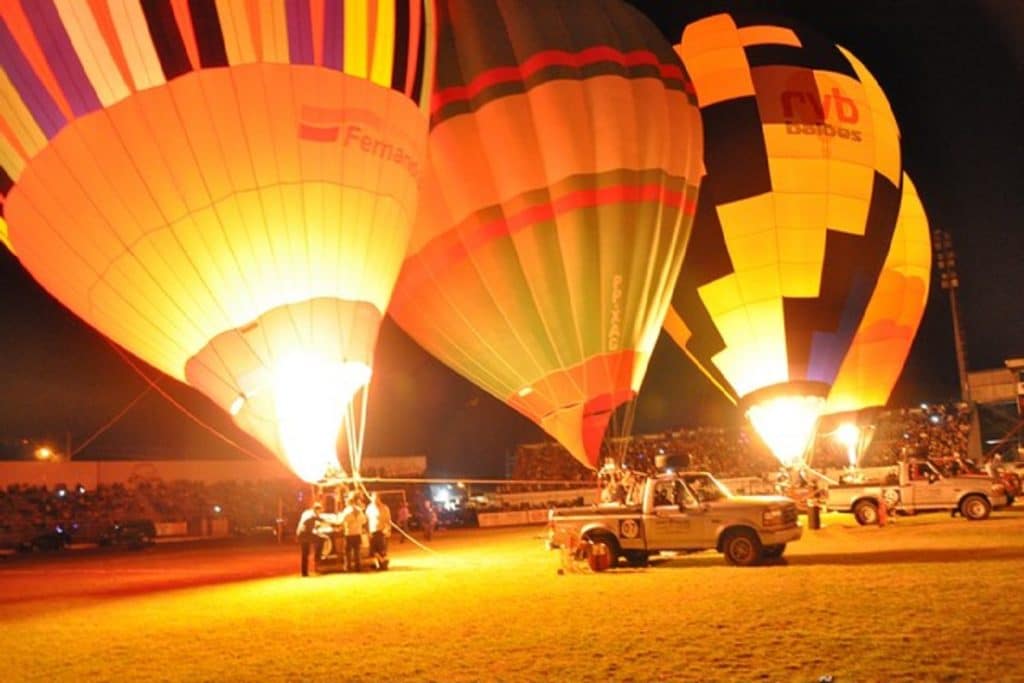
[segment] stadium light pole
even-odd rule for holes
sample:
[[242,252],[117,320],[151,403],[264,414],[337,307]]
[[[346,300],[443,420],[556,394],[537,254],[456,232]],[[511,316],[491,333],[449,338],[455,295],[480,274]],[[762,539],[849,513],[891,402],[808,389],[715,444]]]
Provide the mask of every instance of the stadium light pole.
[[932,240],[936,267],[939,275],[941,288],[948,291],[950,300],[956,357],[961,396],[961,401],[970,403],[970,389],[968,379],[966,353],[966,344],[961,321],[958,298],[959,278],[956,266],[956,257],[952,243],[952,237],[949,231],[938,229],[932,231]]

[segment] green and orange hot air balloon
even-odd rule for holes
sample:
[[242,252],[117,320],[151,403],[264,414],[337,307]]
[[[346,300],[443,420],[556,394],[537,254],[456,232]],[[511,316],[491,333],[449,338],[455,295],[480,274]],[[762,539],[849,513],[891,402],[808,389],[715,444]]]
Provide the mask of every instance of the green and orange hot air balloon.
[[429,158],[414,235],[390,312],[405,331],[444,363],[540,425],[582,463],[595,468],[606,428],[615,409],[634,398],[646,370],[686,247],[701,171],[701,126],[688,79],[673,51],[654,26],[631,7],[614,0],[532,2],[453,0],[440,3],[436,91],[432,101]]

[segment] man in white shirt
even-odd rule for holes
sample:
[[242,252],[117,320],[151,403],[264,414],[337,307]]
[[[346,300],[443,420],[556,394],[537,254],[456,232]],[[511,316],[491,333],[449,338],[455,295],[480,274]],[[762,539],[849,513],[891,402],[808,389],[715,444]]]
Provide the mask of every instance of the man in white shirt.
[[370,536],[370,553],[374,561],[374,567],[379,570],[384,570],[388,569],[387,544],[391,529],[391,514],[389,506],[379,498],[378,493],[374,492],[370,496],[370,502],[366,510],[366,514]]
[[363,527],[366,522],[366,517],[359,506],[358,493],[351,492],[346,499],[346,505],[340,516],[340,522],[344,530],[345,538],[345,559],[346,571],[361,572],[361,564],[360,560],[362,533]]

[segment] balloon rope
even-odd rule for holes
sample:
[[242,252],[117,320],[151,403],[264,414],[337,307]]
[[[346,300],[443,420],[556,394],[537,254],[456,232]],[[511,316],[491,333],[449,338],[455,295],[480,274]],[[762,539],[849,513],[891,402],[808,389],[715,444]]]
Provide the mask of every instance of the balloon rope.
[[97,438],[109,429],[137,404],[143,397],[151,391],[152,386],[148,385],[143,388],[143,390],[135,397],[118,413],[68,454],[69,459],[78,454]]
[[150,388],[155,391],[180,411],[201,427],[210,432],[239,451],[257,460],[264,460],[266,459],[245,448],[200,419],[172,397],[153,380],[140,370],[122,349],[113,342],[107,338],[108,344],[116,351],[127,365],[146,381]]

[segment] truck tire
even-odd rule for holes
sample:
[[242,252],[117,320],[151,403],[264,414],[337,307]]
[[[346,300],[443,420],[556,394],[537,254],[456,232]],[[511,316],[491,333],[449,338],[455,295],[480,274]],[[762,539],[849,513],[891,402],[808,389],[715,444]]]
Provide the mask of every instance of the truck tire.
[[610,566],[614,568],[617,564],[619,556],[622,554],[617,540],[613,535],[602,532],[588,533],[584,535],[584,539],[594,544],[602,543],[607,546],[610,558]]
[[878,524],[879,517],[878,506],[877,502],[867,499],[857,501],[853,508],[853,513],[858,524],[865,526],[874,525]]
[[960,503],[959,509],[962,516],[966,519],[972,521],[978,521],[983,520],[989,517],[991,510],[991,505],[983,496],[975,494],[966,496]]
[[779,544],[764,546],[763,551],[763,557],[767,559],[776,559],[782,557],[786,549],[786,545],[785,543]]
[[727,532],[722,542],[722,551],[728,564],[735,566],[753,566],[761,561],[763,554],[761,543],[756,533],[749,529],[742,528],[732,530]]

